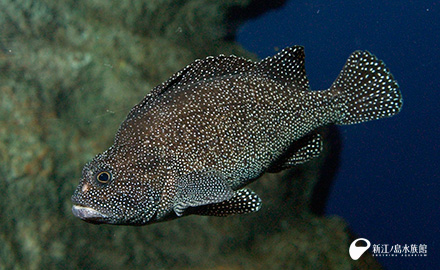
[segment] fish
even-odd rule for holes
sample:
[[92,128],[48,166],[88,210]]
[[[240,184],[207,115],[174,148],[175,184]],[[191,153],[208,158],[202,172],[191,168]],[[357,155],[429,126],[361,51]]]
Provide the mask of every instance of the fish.
[[226,216],[256,212],[262,207],[262,201],[258,195],[246,186],[256,180],[265,173],[276,173],[308,161],[320,155],[323,143],[317,128],[327,125],[349,125],[393,116],[401,110],[403,103],[399,85],[383,62],[368,51],[355,51],[349,57],[340,73],[329,89],[311,91],[305,69],[305,55],[303,46],[293,46],[284,49],[275,55],[256,62],[241,57],[220,55],[195,61],[176,73],[145,96],[141,102],[132,108],[116,133],[113,145],[84,166],[79,184],[72,197],[74,216],[92,224],[142,225],[171,220],[189,215]]

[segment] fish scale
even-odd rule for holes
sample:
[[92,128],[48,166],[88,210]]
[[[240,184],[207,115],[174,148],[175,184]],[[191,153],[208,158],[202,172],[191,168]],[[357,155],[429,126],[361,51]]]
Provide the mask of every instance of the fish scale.
[[318,127],[330,124],[353,124],[395,115],[400,111],[402,104],[401,94],[397,84],[384,63],[367,51],[356,51],[350,56],[338,77],[328,90],[311,91],[304,67],[305,59],[303,46],[294,46],[283,50],[274,56],[255,62],[239,57],[222,55],[195,61],[152,90],[139,104],[133,107],[117,132],[113,146],[86,165],[79,185],[72,197],[74,215],[88,222],[95,223],[142,225],[173,219],[190,214],[218,216],[224,216],[254,212],[261,208],[261,199],[251,190],[244,187],[266,172],[277,172],[308,161],[319,155],[322,149],[321,136],[315,131]]

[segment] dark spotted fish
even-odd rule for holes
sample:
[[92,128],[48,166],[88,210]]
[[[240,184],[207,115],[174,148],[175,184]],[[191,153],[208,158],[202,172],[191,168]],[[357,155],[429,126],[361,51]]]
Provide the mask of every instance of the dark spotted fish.
[[392,116],[400,111],[402,104],[401,94],[393,77],[383,63],[367,51],[356,51],[349,58],[335,82],[328,90],[311,91],[304,67],[304,54],[302,46],[283,49],[276,55],[256,63],[239,57],[222,55],[195,61],[152,90],[141,102],[132,109],[118,130],[114,143],[107,151],[98,155],[84,167],[80,183],[72,198],[74,215],[88,222],[99,223],[141,225],[172,219],[190,214],[224,216],[259,211],[262,201],[251,189],[243,188],[266,172],[277,172],[307,161],[319,155],[322,148],[321,138],[315,128],[330,124],[347,125]]

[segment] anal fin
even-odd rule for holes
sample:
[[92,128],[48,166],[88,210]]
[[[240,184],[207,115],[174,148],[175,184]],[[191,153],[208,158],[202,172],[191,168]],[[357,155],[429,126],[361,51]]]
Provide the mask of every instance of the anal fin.
[[281,158],[267,170],[267,172],[276,173],[281,171],[292,167],[306,162],[314,158],[319,156],[322,150],[323,145],[322,143],[322,139],[319,133],[312,133],[302,138],[295,142],[282,158]]

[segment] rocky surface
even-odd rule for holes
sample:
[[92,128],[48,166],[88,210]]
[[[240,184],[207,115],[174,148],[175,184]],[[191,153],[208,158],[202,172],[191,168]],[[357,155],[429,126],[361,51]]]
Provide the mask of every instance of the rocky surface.
[[[334,162],[335,158],[326,151],[322,157],[285,173],[267,175],[251,186],[262,196],[264,207],[259,213],[225,218],[192,216],[174,221],[142,227],[95,226],[81,221],[72,215],[70,198],[81,174],[82,166],[96,154],[106,149],[111,143],[118,126],[130,109],[153,87],[196,58],[223,53],[252,57],[233,41],[235,29],[242,20],[256,15],[284,1],[275,1],[270,5],[261,6],[265,1],[236,0],[222,1],[96,0],[88,1],[0,0],[0,191],[0,269],[218,269],[349,269],[355,267],[347,252],[350,239],[346,224],[340,218],[319,216],[309,211],[312,197],[324,197],[326,192],[314,192],[327,164]],[[326,149],[338,148],[333,139],[326,142]]]

